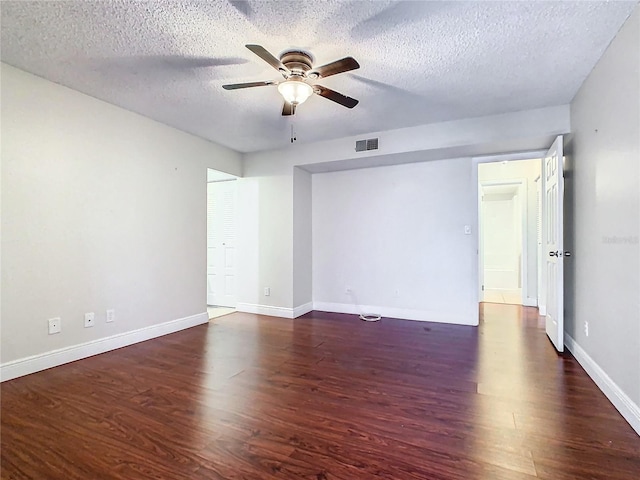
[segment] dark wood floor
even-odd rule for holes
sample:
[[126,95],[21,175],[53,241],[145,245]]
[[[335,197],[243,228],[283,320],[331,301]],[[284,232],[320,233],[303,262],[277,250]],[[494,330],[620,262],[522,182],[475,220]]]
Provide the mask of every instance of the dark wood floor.
[[534,309],[486,304],[480,328],[405,321],[363,322],[352,316],[314,312],[294,321],[239,313],[223,317],[212,323],[2,384],[1,479],[314,479],[494,479],[640,479],[640,440],[570,355],[556,356]]

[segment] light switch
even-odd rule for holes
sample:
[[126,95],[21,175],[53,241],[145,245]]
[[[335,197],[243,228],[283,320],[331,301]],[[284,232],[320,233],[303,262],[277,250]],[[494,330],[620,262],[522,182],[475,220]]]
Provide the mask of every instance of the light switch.
[[471,226],[469,225],[465,225],[464,228],[464,234],[467,235],[471,235]]

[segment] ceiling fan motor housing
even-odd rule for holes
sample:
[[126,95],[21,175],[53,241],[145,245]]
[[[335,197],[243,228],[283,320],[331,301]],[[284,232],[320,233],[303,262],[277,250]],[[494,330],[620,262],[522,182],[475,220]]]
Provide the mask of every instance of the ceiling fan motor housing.
[[306,73],[312,68],[313,59],[308,53],[301,51],[289,51],[282,54],[280,58],[281,63],[283,64],[295,75],[306,77]]

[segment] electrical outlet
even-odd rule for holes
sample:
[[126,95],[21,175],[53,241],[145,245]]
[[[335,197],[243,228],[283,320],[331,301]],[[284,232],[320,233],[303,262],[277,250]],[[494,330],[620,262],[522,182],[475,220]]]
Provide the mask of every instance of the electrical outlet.
[[114,322],[115,318],[115,310],[113,309],[108,309],[106,312],[106,322],[109,323]]
[[61,332],[61,319],[60,317],[56,317],[48,320],[48,331],[49,335],[56,334]]
[[270,296],[270,287],[265,287],[264,290],[264,296]]
[[585,321],[584,324],[584,331],[586,336],[588,337],[589,335],[589,326],[588,321]]
[[85,313],[84,320],[84,324],[85,328],[93,327],[95,323],[95,313],[93,312],[88,312],[90,313]]
[[471,225],[465,225],[464,228],[464,234],[467,235],[471,235]]
[[345,294],[349,295],[350,294],[352,293],[352,290],[350,286],[346,286],[345,289]]
[[399,297],[400,295],[400,291],[399,289],[395,289],[394,293],[395,297]]

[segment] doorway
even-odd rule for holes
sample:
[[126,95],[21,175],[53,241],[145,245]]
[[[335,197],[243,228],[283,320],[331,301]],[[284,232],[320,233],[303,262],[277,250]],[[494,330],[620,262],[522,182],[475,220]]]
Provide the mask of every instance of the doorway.
[[[526,230],[527,244],[526,281],[523,285],[525,292],[522,296],[524,306],[537,306],[547,335],[557,352],[564,352],[563,261],[571,258],[571,252],[564,250],[563,214],[564,182],[564,174],[563,135],[555,138],[548,150],[531,152],[525,152],[473,158],[472,191],[477,202],[478,254],[480,254],[482,234],[481,215],[481,182],[495,180],[489,173],[496,174],[495,170],[503,170],[501,180],[505,181],[512,177],[527,178],[527,225]],[[484,301],[483,289],[484,273],[482,262],[482,255],[478,255],[478,296],[480,303]],[[529,170],[526,175],[505,171],[525,164],[520,160],[528,160]]]
[[207,175],[207,278],[206,284],[207,306],[210,319],[230,313],[236,310],[237,299],[236,272],[237,264],[236,231],[237,177],[208,168]]
[[481,227],[480,254],[483,277],[482,301],[492,303],[523,304],[522,294],[526,291],[526,265],[527,261],[526,234],[526,180],[493,182],[480,182],[480,223]]
[[537,199],[536,179],[540,177],[541,159],[532,159],[491,161],[478,164],[478,220],[479,298],[480,302],[511,304],[527,306],[538,306],[538,235],[539,203]]

